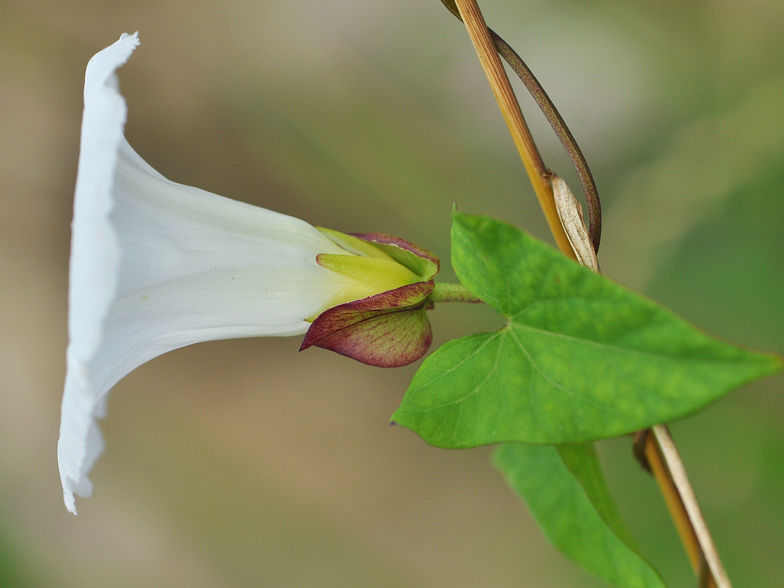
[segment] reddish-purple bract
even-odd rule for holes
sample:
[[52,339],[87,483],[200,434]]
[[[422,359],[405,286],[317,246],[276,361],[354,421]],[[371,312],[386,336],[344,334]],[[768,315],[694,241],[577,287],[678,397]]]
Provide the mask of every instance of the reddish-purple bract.
[[427,298],[434,289],[434,282],[428,281],[408,285],[359,300],[339,305],[322,313],[312,324],[299,350],[303,350],[313,345],[331,350],[366,364],[381,367],[398,367],[410,364],[423,356],[432,342],[432,331],[426,314]]

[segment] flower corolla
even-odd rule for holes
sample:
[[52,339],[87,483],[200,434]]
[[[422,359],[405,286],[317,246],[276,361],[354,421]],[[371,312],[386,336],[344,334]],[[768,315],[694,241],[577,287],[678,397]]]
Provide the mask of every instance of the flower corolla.
[[[126,104],[119,91],[115,70],[125,63],[139,43],[138,35],[124,34],[117,42],[95,55],[88,64],[85,79],[82,134],[74,203],[69,283],[67,371],[62,404],[58,460],[66,507],[76,514],[74,494],[87,498],[93,490],[88,474],[104,447],[97,420],[104,417],[108,392],[118,381],[141,364],[169,351],[202,341],[253,336],[283,336],[305,333],[317,317],[328,309],[429,279],[417,274],[382,251],[371,260],[361,252],[337,244],[333,232],[319,230],[300,220],[169,181],[145,162],[124,139]],[[359,269],[349,258],[361,261]]]

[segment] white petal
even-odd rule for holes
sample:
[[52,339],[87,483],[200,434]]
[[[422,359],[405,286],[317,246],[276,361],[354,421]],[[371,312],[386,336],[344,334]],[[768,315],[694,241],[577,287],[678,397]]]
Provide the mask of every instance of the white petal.
[[302,334],[309,328],[305,319],[323,310],[340,293],[354,285],[351,279],[320,267],[315,260],[318,253],[347,253],[306,222],[168,181],[141,159],[122,136],[127,106],[118,91],[114,71],[126,61],[138,43],[137,36],[126,36],[94,57],[87,68],[82,139],[74,207],[69,294],[69,343],[58,456],[66,507],[75,514],[74,493],[87,498],[93,489],[87,475],[104,446],[96,420],[104,415],[107,393],[122,377],[146,361],[174,349],[202,341],[237,337]]

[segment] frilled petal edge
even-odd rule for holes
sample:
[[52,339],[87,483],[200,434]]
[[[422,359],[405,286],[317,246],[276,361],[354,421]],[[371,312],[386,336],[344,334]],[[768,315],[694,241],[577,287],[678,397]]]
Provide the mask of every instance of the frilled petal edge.
[[92,417],[95,410],[89,375],[89,363],[101,340],[104,320],[117,288],[120,254],[118,238],[109,221],[112,205],[111,190],[119,146],[127,113],[125,101],[119,93],[115,70],[126,62],[139,43],[138,35],[123,34],[117,42],[95,55],[88,64],[85,79],[82,137],[75,191],[69,278],[69,347],[67,353],[67,372],[62,408],[58,460],[66,507],[76,515],[74,492],[86,498],[93,491],[87,473],[102,450],[103,444],[99,430]]

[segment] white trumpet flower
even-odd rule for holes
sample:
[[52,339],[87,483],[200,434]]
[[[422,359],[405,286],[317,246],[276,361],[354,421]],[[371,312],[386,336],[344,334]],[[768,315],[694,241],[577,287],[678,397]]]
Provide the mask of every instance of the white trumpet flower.
[[416,281],[400,275],[408,271],[400,265],[398,276],[375,283],[319,265],[317,255],[355,255],[303,221],[169,181],[138,156],[123,136],[127,105],[119,92],[115,70],[125,63],[139,43],[138,36],[124,34],[119,41],[95,55],[88,64],[85,82],[81,148],[75,194],[70,265],[67,371],[62,406],[58,459],[66,507],[76,515],[74,494],[87,498],[93,490],[88,474],[104,447],[96,420],[104,416],[108,392],[121,378],[140,365],[168,351],[202,341],[241,337],[294,335],[306,332],[312,320],[326,309]]

